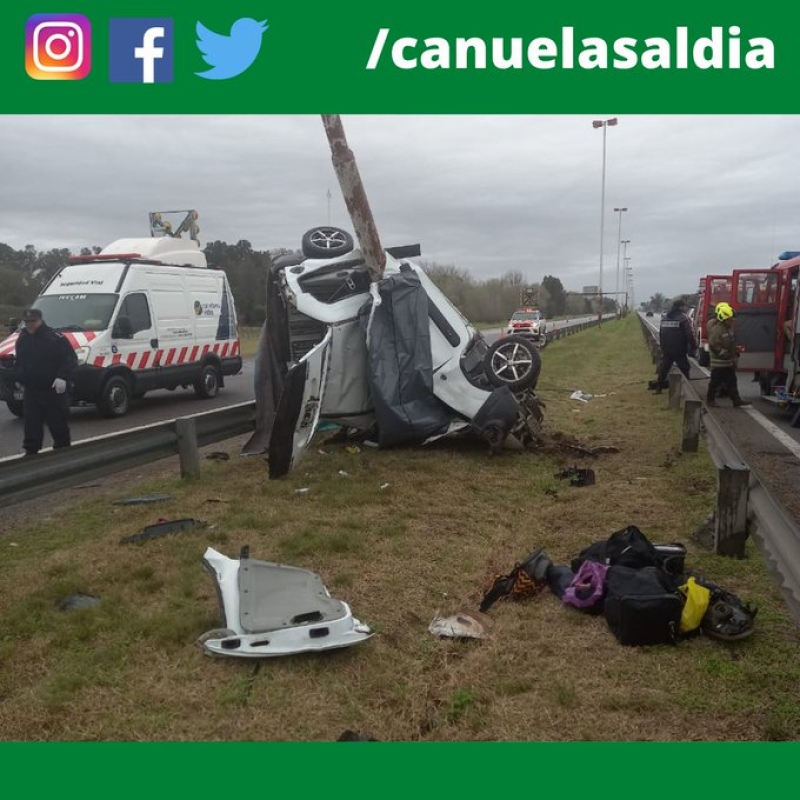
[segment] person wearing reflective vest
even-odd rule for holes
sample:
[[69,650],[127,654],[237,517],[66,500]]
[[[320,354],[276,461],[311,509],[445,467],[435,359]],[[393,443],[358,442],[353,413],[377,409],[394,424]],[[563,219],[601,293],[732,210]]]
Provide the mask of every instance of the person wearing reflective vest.
[[736,365],[738,361],[738,352],[733,329],[734,309],[726,302],[719,302],[715,308],[715,318],[708,322],[708,341],[709,345],[711,374],[707,392],[706,404],[711,407],[715,406],[718,389],[722,388],[727,396],[731,398],[734,407],[750,406],[750,404],[742,400],[739,394],[736,375]]

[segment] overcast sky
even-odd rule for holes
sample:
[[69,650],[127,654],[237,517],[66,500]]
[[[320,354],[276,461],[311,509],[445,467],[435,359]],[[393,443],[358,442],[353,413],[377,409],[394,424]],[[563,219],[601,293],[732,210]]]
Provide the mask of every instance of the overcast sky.
[[[327,189],[332,191],[330,223],[352,230],[335,177],[322,123],[318,116],[95,116],[4,116],[0,122],[0,241],[17,248],[104,246],[116,238],[148,235],[148,211],[193,208],[200,212],[201,241],[248,239],[256,249],[296,248],[305,229],[328,222]],[[553,273],[571,290],[598,284],[600,273],[600,222],[603,129],[593,129],[592,118],[607,119],[614,113],[591,116],[343,116],[350,147],[354,151],[384,246],[420,242],[426,259],[465,268],[478,279],[520,269],[531,282]],[[743,267],[769,267],[781,251],[800,248],[800,196],[793,184],[800,171],[800,150],[793,116],[620,116],[618,126],[607,129],[603,289],[615,291],[619,216],[613,207],[629,207],[622,217],[622,231],[634,271],[637,302],[659,291],[668,296],[696,290],[700,275]]]

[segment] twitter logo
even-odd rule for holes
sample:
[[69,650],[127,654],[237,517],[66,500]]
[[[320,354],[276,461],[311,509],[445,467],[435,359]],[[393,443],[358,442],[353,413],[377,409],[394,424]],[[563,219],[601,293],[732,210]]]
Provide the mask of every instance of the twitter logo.
[[215,33],[198,21],[196,27],[197,45],[202,54],[203,60],[212,68],[206,71],[194,73],[200,77],[212,80],[224,80],[240,75],[252,65],[260,50],[263,35],[268,27],[265,20],[259,22],[250,18],[243,18],[234,22],[228,36]]

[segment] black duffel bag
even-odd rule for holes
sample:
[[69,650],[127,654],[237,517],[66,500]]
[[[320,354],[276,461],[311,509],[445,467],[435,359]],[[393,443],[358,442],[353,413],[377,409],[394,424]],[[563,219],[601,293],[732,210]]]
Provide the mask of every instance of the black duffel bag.
[[683,603],[683,599],[675,584],[675,579],[659,567],[642,567],[638,569],[624,566],[613,566],[608,569],[606,595],[603,612],[609,627],[622,645],[674,644],[678,640]]

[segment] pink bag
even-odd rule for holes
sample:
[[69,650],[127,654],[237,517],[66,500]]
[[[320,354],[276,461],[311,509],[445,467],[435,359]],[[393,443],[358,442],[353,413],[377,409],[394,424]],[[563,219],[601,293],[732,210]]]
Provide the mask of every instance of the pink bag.
[[605,592],[608,566],[591,560],[586,560],[581,565],[573,580],[562,596],[562,601],[566,604],[585,611],[598,611],[602,608]]

